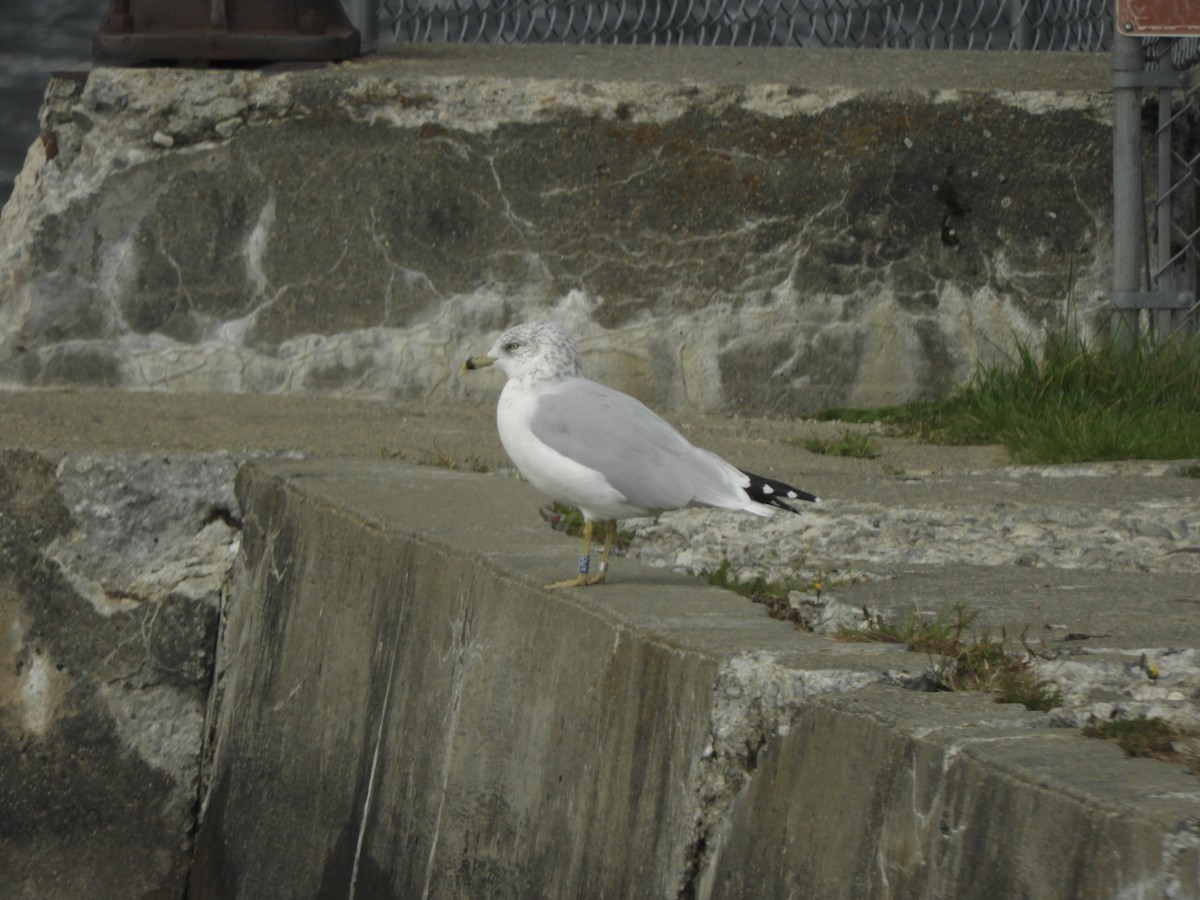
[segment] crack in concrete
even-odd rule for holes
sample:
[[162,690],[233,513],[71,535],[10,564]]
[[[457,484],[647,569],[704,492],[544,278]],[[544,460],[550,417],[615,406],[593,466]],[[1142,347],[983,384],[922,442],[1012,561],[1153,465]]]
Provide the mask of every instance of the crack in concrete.
[[758,652],[739,655],[724,661],[714,682],[711,737],[703,753],[695,789],[696,813],[676,896],[680,900],[695,900],[711,896],[713,886],[706,881],[714,857],[720,853],[729,820],[728,812],[750,781],[763,753],[768,750],[774,737],[786,734],[798,709],[823,694],[848,692],[884,679],[884,673],[847,670],[799,670],[782,665],[774,653]]

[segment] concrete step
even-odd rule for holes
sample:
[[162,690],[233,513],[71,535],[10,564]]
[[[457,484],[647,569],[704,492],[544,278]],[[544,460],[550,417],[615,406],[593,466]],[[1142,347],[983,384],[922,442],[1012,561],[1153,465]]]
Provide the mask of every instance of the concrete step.
[[[971,693],[926,693],[909,688],[929,664],[927,656],[880,645],[845,644],[771,619],[760,606],[680,575],[618,560],[605,587],[548,593],[539,586],[568,574],[578,548],[531,517],[539,496],[516,479],[357,460],[252,462],[238,477],[245,529],[218,657],[214,749],[189,896],[678,897],[1200,897],[1200,787],[1181,766],[1135,758],[1033,712]],[[896,605],[920,602],[920,578],[888,582]]]

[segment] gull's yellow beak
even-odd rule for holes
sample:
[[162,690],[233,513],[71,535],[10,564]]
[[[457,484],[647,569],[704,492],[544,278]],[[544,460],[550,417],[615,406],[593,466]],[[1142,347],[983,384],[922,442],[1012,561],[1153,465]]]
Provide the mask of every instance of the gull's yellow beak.
[[469,357],[463,364],[460,371],[464,373],[471,370],[474,370],[490,366],[494,363],[495,359],[492,357],[483,355],[479,356]]

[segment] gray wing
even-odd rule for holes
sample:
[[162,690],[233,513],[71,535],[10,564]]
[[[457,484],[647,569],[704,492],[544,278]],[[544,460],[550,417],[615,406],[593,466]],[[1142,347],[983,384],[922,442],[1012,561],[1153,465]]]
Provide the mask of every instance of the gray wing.
[[714,455],[694,447],[673,427],[636,399],[588,379],[573,377],[540,395],[530,425],[535,436],[558,452],[598,472],[632,504],[657,511],[679,508],[695,502],[711,503],[709,496],[715,486],[722,494],[730,490],[730,478],[739,479],[737,471]]

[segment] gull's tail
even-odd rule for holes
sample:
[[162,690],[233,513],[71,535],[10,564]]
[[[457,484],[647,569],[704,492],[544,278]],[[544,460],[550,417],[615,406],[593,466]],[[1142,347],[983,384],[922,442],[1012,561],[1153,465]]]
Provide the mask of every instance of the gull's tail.
[[743,470],[739,470],[750,479],[749,487],[743,488],[752,500],[765,505],[784,509],[798,514],[800,512],[786,501],[791,500],[818,502],[819,498],[813,494],[779,481],[763,477]]

